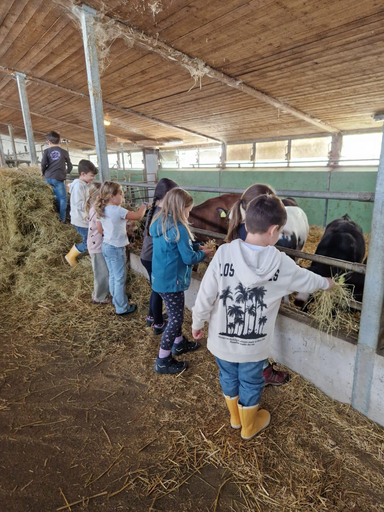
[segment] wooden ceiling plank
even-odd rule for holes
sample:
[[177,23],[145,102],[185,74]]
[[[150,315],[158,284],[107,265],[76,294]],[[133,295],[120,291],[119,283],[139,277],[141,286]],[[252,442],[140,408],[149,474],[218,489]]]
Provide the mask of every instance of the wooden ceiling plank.
[[[70,34],[70,21],[66,16],[62,15],[57,18],[51,26],[44,31],[36,42],[31,46],[28,38],[26,41],[26,47],[23,53],[19,52],[19,55],[13,59],[6,54],[5,59],[11,60],[14,66],[18,66],[30,70],[35,66],[45,59],[48,58],[54,47],[63,44]],[[57,37],[59,33],[61,37]]]
[[[171,124],[155,118],[153,116],[142,114],[132,109],[123,108],[108,101],[104,101],[104,104],[108,105],[109,107],[122,112],[128,112],[138,117],[147,119],[155,123],[186,133],[215,141],[219,141],[217,139],[186,129],[180,126]],[[57,84],[54,84],[30,75],[26,78],[47,87],[50,87],[59,91],[74,95],[81,97],[90,98],[87,94],[77,92],[63,87]],[[12,73],[12,71],[0,65],[0,70],[6,73]]]
[[188,67],[196,72],[205,74],[239,91],[257,99],[307,122],[323,130],[333,133],[338,133],[339,129],[317,119],[306,113],[300,111],[294,107],[242,82],[215,69],[207,65],[203,62],[193,58],[173,48],[159,40],[155,40],[151,37],[141,33],[135,29],[119,21],[108,17],[107,21],[109,24],[114,23],[117,30],[120,30],[122,34],[132,40],[137,47],[152,51],[157,54],[178,64],[183,67]]
[[[19,8],[15,10],[14,16],[10,16],[10,19],[6,18],[2,27],[0,27],[0,58],[8,50],[15,40],[22,32],[28,24],[33,18],[35,14],[39,9],[44,0],[28,0],[26,4],[23,1],[19,1]],[[5,31],[2,32],[3,26]],[[20,6],[23,7],[20,11]],[[13,23],[8,26],[8,24]]]

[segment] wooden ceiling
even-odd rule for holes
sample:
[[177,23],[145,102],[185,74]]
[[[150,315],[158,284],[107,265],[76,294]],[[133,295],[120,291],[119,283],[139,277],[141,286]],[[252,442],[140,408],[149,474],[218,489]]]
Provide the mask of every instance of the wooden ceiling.
[[[239,81],[339,130],[378,128],[371,115],[384,110],[384,0],[269,0],[124,0],[88,0],[87,4],[102,13],[101,27],[116,19],[123,32],[133,27]],[[321,128],[206,75],[196,83],[186,68],[147,49],[133,45],[120,37],[108,43],[109,51],[103,63],[102,86],[105,116],[112,124],[106,128],[108,149],[118,149],[118,139],[128,140],[140,146],[153,146],[176,139],[182,139],[186,145],[212,142],[211,138],[226,142],[238,142],[262,138],[324,133]],[[71,9],[75,3],[68,0],[1,0],[0,8],[0,133],[8,133],[7,124],[13,124],[16,136],[25,137],[16,82],[9,71],[23,72],[30,78],[27,89],[36,141],[43,141],[46,132],[54,128],[80,148],[94,147],[87,81],[82,38],[79,24]]]

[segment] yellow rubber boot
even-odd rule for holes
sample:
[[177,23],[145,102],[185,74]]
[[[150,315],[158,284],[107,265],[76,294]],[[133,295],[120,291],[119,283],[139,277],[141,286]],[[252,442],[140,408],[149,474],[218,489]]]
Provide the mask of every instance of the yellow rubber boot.
[[225,396],[225,398],[228,409],[230,413],[230,417],[231,427],[235,429],[237,429],[241,428],[241,424],[238,407],[238,396],[236,397]]
[[66,261],[68,262],[71,267],[76,267],[78,263],[77,261],[77,257],[81,254],[81,252],[77,250],[75,245],[74,245],[69,252],[65,257]]
[[270,414],[267,410],[259,409],[259,405],[251,406],[246,407],[238,404],[238,408],[242,427],[241,434],[242,439],[247,440],[251,439],[262,430],[268,426],[270,422]]

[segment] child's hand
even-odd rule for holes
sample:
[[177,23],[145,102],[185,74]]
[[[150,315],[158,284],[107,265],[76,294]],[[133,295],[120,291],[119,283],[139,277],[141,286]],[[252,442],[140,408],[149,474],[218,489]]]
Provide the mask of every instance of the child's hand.
[[334,287],[335,283],[331,278],[326,278],[327,282],[328,280],[329,285],[328,289],[325,291],[328,291],[332,289]]
[[202,330],[200,329],[196,330],[192,329],[192,335],[194,339],[201,339],[203,336]]
[[200,251],[201,249],[204,253],[205,252],[206,257],[212,257],[214,254],[214,249],[211,249],[204,245],[200,246]]

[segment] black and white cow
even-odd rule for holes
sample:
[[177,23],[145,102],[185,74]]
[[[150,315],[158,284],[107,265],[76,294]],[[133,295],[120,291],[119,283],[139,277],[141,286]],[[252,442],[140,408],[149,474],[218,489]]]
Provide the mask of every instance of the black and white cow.
[[287,206],[285,207],[287,214],[287,221],[280,236],[276,245],[283,247],[300,250],[303,248],[309,233],[309,226],[307,217],[304,211],[297,206]]
[[[327,225],[323,236],[316,250],[316,254],[347,261],[361,263],[364,258],[366,245],[361,227],[350,219],[347,214],[342,217],[333,221]],[[316,262],[312,262],[309,269],[313,272],[324,277],[332,277],[343,272],[341,269],[325,264]],[[364,283],[364,276],[354,273],[346,273],[346,282],[355,287],[354,295],[356,299],[361,300]],[[299,306],[308,301],[309,295],[300,293],[296,296],[295,301]]]

